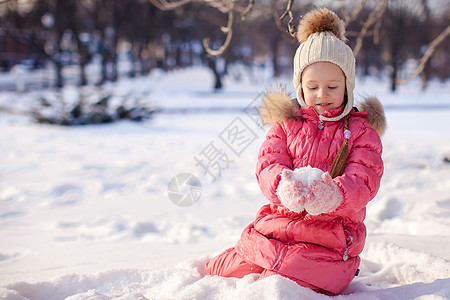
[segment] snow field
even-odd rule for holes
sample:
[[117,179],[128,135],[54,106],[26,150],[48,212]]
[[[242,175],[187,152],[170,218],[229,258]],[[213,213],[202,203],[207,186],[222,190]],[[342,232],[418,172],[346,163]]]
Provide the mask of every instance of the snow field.
[[[143,123],[121,122],[113,124],[81,127],[62,127],[32,124],[25,116],[0,112],[0,261],[0,299],[325,299],[329,297],[315,293],[277,275],[259,281],[254,274],[238,279],[205,276],[204,264],[215,254],[235,244],[245,226],[251,221],[259,208],[267,202],[261,194],[254,175],[257,153],[266,133],[247,114],[237,111],[249,106],[268,82],[252,83],[244,78],[242,84],[227,80],[227,88],[221,93],[211,93],[212,79],[207,70],[195,68],[166,74],[154,71],[148,78],[131,81],[123,80],[113,87],[114,95],[123,95],[135,91],[147,96],[150,102],[166,111]],[[450,164],[443,160],[450,157],[450,122],[448,106],[449,85],[432,84],[429,91],[422,93],[413,85],[402,88],[396,96],[386,93],[387,84],[371,79],[359,83],[357,94],[376,94],[385,105],[389,128],[383,139],[385,172],[379,194],[368,206],[366,221],[368,236],[362,256],[361,273],[338,299],[450,299],[450,232]],[[237,116],[256,134],[256,139],[239,155],[226,151],[232,161],[215,182],[196,165],[195,158],[212,142],[225,152],[227,148],[218,137]],[[182,172],[195,173],[202,183],[202,196],[195,205],[185,208],[175,206],[167,197],[167,185],[173,176]],[[7,107],[9,111],[28,111],[38,92],[19,94],[0,92],[0,107]],[[224,109],[223,113],[198,111],[205,108]],[[185,108],[189,113],[173,113],[178,108]],[[67,94],[75,95],[69,86]]]

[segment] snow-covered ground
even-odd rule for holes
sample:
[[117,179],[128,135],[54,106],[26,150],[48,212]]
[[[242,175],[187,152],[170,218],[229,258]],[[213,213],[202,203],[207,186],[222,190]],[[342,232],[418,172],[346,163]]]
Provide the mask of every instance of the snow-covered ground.
[[[253,274],[240,279],[205,276],[204,263],[215,254],[235,244],[243,229],[253,218],[260,206],[268,202],[259,190],[254,174],[257,153],[267,129],[258,127],[252,108],[259,92],[280,82],[292,90],[290,80],[268,81],[259,73],[259,82],[252,82],[244,75],[239,82],[227,78],[225,91],[213,93],[213,79],[207,69],[194,68],[167,73],[153,71],[148,77],[121,81],[111,89],[116,96],[139,92],[151,104],[163,110],[151,120],[139,123],[125,121],[112,124],[71,127],[34,124],[26,114],[45,91],[35,91],[22,93],[0,92],[0,197],[0,299],[325,299],[329,297],[313,292],[277,275],[259,281]],[[420,91],[417,82],[401,87],[397,94],[389,94],[387,82],[371,78],[357,83],[356,98],[376,94],[385,105],[389,128],[383,139],[384,149],[385,173],[378,196],[368,205],[366,221],[368,236],[362,258],[361,273],[338,299],[450,299],[450,137],[450,86],[433,82],[425,93]],[[168,197],[168,183],[179,173],[194,173],[201,182],[201,196],[193,206],[178,207]],[[209,168],[201,169],[213,155],[217,158]],[[68,98],[75,94],[75,88],[64,90]]]

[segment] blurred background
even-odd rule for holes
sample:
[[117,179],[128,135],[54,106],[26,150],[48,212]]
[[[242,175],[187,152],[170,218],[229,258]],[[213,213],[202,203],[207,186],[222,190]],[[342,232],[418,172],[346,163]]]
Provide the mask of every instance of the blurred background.
[[[293,35],[302,15],[312,8],[325,6],[335,11],[345,22],[348,40],[357,60],[355,100],[374,95],[379,98],[385,109],[389,129],[383,139],[384,178],[376,198],[369,203],[365,222],[369,233],[359,275],[344,293],[346,299],[450,299],[450,101],[450,0],[169,0],[30,0],[0,0],[0,299],[219,299],[329,299],[322,295],[316,297],[296,284],[276,277],[262,281],[207,277],[203,266],[213,255],[233,245],[267,199],[262,195],[254,174],[258,151],[268,129],[261,126],[257,109],[264,91],[281,85],[292,92],[292,60],[298,44]],[[197,176],[201,184],[201,196],[198,186],[183,184],[177,194],[170,183],[188,173]],[[194,187],[197,202],[188,207],[179,206],[168,195],[191,195]]]
[[[16,80],[2,80],[0,90],[21,90],[72,85],[101,85],[126,77],[145,76],[154,69],[167,71],[201,65],[209,68],[214,75],[214,89],[222,89],[222,77],[229,75],[239,79],[239,72],[246,72],[246,68],[258,68],[276,77],[290,74],[293,54],[297,46],[296,40],[287,31],[290,13],[292,17],[292,24],[297,24],[302,14],[314,7],[326,6],[336,11],[346,22],[348,42],[355,52],[359,76],[385,76],[389,78],[391,91],[395,91],[403,79],[420,76],[422,89],[426,89],[428,80],[437,79],[444,82],[448,80],[450,72],[450,41],[449,37],[450,5],[449,0],[417,0],[319,1],[243,0],[184,0],[169,2],[156,0],[1,0],[0,5],[0,72],[12,74]],[[244,66],[231,75],[229,66],[238,64]],[[32,76],[33,72],[40,72],[40,76]],[[287,16],[280,19],[284,12]]]

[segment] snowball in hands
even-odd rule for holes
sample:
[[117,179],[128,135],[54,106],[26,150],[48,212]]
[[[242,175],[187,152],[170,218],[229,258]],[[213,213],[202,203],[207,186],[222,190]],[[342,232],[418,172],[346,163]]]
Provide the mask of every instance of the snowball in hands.
[[281,202],[284,206],[290,210],[298,213],[303,212],[304,208],[307,191],[303,185],[301,178],[301,174],[299,174],[300,169],[293,171],[287,169],[282,170],[281,178],[276,193]]
[[309,166],[293,170],[284,169],[281,175],[281,179],[276,192],[282,204],[287,208],[292,211],[299,213],[305,210],[312,215],[317,215],[334,211],[339,206],[342,201],[342,195],[339,189],[333,182],[331,177],[328,172],[325,173],[319,169]]
[[334,183],[329,173],[325,172],[326,173],[322,173],[321,178],[315,180],[307,186],[311,192],[311,196],[305,203],[305,209],[309,214],[314,215],[318,215],[324,213],[329,213],[335,211],[342,202],[342,195],[340,190]]

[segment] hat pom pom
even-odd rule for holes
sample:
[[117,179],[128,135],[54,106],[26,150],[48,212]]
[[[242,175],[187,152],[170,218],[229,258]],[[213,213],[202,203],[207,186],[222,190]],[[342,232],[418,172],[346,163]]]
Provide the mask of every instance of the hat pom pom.
[[326,8],[318,8],[318,9],[308,12],[302,19],[299,24],[297,34],[297,38],[300,43],[305,42],[311,34],[316,33],[325,32],[329,32],[333,33],[336,37],[344,42],[348,41],[345,36],[345,25],[343,21],[332,11]]

